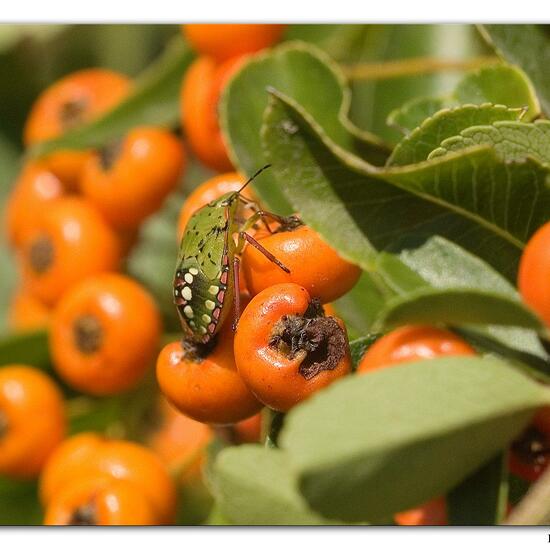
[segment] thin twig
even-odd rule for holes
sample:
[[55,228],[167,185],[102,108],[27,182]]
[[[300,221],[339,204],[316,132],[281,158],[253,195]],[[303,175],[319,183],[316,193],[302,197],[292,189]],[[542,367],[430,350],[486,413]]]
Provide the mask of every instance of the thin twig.
[[497,63],[499,62],[499,58],[495,56],[480,56],[462,60],[443,59],[428,57],[422,57],[388,61],[384,62],[362,63],[343,67],[344,72],[348,79],[353,80],[375,80],[386,79],[423,74],[428,74],[446,71],[466,71]]

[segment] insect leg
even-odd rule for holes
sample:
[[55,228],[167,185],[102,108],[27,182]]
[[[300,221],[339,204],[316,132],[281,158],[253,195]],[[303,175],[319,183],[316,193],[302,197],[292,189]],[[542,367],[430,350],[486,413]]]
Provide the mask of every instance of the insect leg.
[[239,234],[239,238],[246,240],[249,244],[253,246],[263,254],[269,260],[274,263],[284,271],[287,273],[290,273],[290,269],[289,269],[281,262],[270,252],[251,236],[242,230]]
[[234,315],[232,327],[233,331],[235,331],[240,317],[240,274],[239,276],[240,268],[240,260],[238,256],[234,256],[233,262],[234,282]]

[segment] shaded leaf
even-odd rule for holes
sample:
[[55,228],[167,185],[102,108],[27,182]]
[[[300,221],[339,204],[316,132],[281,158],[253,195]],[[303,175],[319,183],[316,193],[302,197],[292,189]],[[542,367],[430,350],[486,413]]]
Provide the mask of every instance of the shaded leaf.
[[0,525],[9,526],[34,525],[40,525],[42,522],[42,512],[38,497],[37,483],[35,480],[29,481],[25,481],[13,480],[0,475]]
[[508,486],[506,462],[506,453],[500,453],[467,478],[450,492],[447,496],[447,505],[449,524],[454,525],[472,526],[483,525],[497,525],[501,523],[507,513],[508,495]]
[[320,392],[288,413],[280,441],[298,477],[298,486],[311,507],[326,517],[349,521],[375,521],[445,493],[469,476],[517,436],[529,421],[537,408],[550,402],[547,390],[505,363],[493,359],[452,357],[399,365],[361,376],[350,376]]
[[[220,104],[220,122],[230,156],[235,166],[250,176],[260,167],[263,155],[259,139],[263,114],[268,102],[267,88],[276,87],[306,106],[334,141],[367,156],[371,161],[383,163],[388,153],[376,138],[354,127],[347,118],[351,93],[344,86],[344,80],[337,65],[321,51],[306,43],[286,43],[270,51],[252,56],[230,81],[224,91]],[[280,191],[271,173],[265,172],[255,187],[260,198],[267,207],[279,213],[291,212],[290,206]],[[285,129],[290,135],[295,131],[293,124],[288,124]]]
[[[532,204],[529,199],[550,193],[544,187],[545,170],[530,160],[523,163],[502,163],[488,146],[469,149],[460,153],[452,153],[433,161],[402,167],[384,169],[373,167],[334,144],[310,116],[292,100],[276,92],[266,113],[263,140],[266,159],[273,164],[273,172],[281,188],[305,221],[345,258],[371,272],[376,249],[383,248],[404,234],[415,232],[439,234],[480,256],[508,278],[514,279],[521,249],[528,238],[550,215],[550,208],[544,199]],[[289,121],[299,129],[289,135],[285,128]]]
[[550,76],[547,71],[550,63],[550,40],[542,25],[517,25],[485,25],[479,26],[482,34],[496,50],[499,55],[506,60],[522,68],[531,80],[541,102],[543,110],[546,114],[550,113]]
[[47,331],[24,332],[3,337],[0,341],[0,365],[4,365],[16,363],[34,366],[40,368],[46,368],[50,365],[50,361]]
[[356,339],[350,342],[350,350],[352,361],[354,368],[356,368],[364,355],[373,344],[380,338],[381,334],[369,334],[369,335]]
[[224,518],[236,525],[321,525],[326,523],[320,516],[309,510],[307,506],[296,490],[295,481],[290,470],[284,453],[276,449],[267,449],[254,444],[225,448],[219,455],[214,466],[214,491],[218,510]]
[[426,97],[414,98],[389,114],[387,123],[400,128],[406,135],[422,124],[424,120],[445,108],[454,108],[466,104],[481,105],[487,103],[521,109],[522,120],[529,121],[540,114],[540,106],[532,85],[525,73],[517,67],[510,65],[499,64],[486,67],[467,73],[456,85],[454,89],[446,95],[438,97]]

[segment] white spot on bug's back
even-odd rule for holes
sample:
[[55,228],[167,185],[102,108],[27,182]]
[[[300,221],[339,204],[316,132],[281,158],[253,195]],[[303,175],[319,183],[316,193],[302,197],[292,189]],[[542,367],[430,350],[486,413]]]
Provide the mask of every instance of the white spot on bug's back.
[[190,319],[192,319],[194,317],[194,313],[192,307],[188,305],[184,307],[184,314]]
[[200,325],[199,330],[201,334],[205,334],[207,333],[207,329],[203,326],[201,326]]
[[192,274],[191,273],[187,273],[184,275],[184,279],[188,284],[192,284],[194,279]]
[[213,295],[217,295],[218,291],[219,291],[219,287],[214,285],[212,285],[211,287],[210,285],[208,292]]
[[206,308],[210,310],[213,310],[215,308],[215,304],[214,302],[210,300],[206,300],[205,303]]
[[197,268],[192,267],[192,268],[189,269],[189,273],[190,273],[194,276],[198,275],[199,272]]
[[187,286],[183,287],[183,288],[181,292],[183,298],[188,301],[192,299],[192,292],[190,287]]
[[205,314],[202,315],[202,320],[207,324],[211,322],[211,317],[209,315]]

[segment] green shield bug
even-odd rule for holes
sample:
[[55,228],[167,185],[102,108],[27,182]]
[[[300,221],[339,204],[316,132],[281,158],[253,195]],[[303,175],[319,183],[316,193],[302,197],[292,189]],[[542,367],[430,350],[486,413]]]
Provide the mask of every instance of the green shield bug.
[[[234,328],[240,312],[239,295],[239,273],[240,255],[246,243],[255,247],[286,272],[291,272],[252,237],[246,231],[260,220],[269,228],[265,220],[270,219],[289,226],[300,221],[294,216],[284,217],[261,210],[256,203],[242,196],[241,191],[270,165],[266,165],[255,173],[238,191],[228,193],[202,207],[194,213],[187,224],[181,241],[173,288],[174,300],[186,339],[197,343],[208,344],[220,329],[233,305],[235,306]],[[243,219],[246,207],[254,212],[247,219]]]

